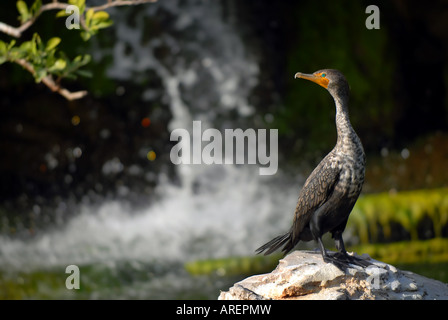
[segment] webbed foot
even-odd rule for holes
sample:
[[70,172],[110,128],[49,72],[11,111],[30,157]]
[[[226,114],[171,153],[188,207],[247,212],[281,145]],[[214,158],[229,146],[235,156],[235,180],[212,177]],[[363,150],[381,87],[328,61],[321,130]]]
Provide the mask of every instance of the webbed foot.
[[346,252],[342,253],[343,252],[338,252],[333,254],[328,254],[325,256],[323,258],[325,262],[334,264],[338,268],[343,271],[348,268],[351,266],[349,265],[354,265],[359,266],[364,268],[369,266],[373,264],[364,259],[348,255]]

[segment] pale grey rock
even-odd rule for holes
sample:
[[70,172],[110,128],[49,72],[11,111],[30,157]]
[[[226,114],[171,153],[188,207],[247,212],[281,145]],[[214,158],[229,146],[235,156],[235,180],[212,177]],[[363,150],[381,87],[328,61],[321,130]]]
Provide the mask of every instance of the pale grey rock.
[[369,261],[372,265],[365,268],[353,265],[343,271],[332,264],[324,262],[319,252],[313,251],[295,251],[280,260],[275,270],[268,274],[254,275],[237,283],[227,291],[220,293],[219,300],[255,300],[278,299],[335,300],[353,299],[358,300],[383,300],[387,299],[402,300],[426,300],[439,299],[448,300],[448,285],[439,281],[427,278],[408,271],[402,271],[391,265],[372,259],[368,255],[356,256]]

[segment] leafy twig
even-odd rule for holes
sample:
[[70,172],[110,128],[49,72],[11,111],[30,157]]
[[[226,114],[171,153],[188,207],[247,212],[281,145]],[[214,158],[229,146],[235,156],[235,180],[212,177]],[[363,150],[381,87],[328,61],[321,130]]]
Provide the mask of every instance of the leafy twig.
[[[25,31],[34,24],[37,19],[43,12],[53,10],[64,10],[71,4],[65,3],[61,3],[56,0],[53,0],[53,2],[41,6],[33,16],[26,21],[22,23],[20,27],[14,27],[6,24],[0,21],[0,32],[2,32],[16,38],[20,38],[24,31]],[[147,3],[153,3],[158,1],[156,0],[117,0],[113,1],[109,0],[107,3],[99,6],[91,7],[86,7],[86,12],[91,8],[94,12],[107,9],[112,7],[121,6],[135,5]]]
[[[86,95],[88,91],[83,91],[71,92],[60,85],[60,80],[65,77],[70,77],[74,78],[75,74],[87,76],[90,72],[78,69],[86,64],[91,60],[89,55],[75,57],[73,61],[68,60],[63,52],[58,52],[59,58],[57,58],[55,48],[62,39],[55,37],[49,40],[46,46],[43,45],[38,34],[34,34],[32,40],[24,42],[19,46],[15,46],[16,41],[12,40],[9,44],[0,40],[0,64],[8,61],[19,65],[32,74],[36,81],[43,83],[54,92],[61,94],[68,100],[80,99]],[[79,18],[82,28],[81,37],[86,41],[100,29],[110,26],[112,23],[107,12],[101,11],[113,7],[135,5],[153,2],[158,0],[108,0],[105,4],[93,7],[85,7],[85,0],[67,0],[69,3],[62,3],[57,0],[52,0],[52,2],[42,5],[41,0],[35,0],[29,9],[27,5],[23,0],[18,0],[16,4],[20,14],[19,19],[22,24],[18,27],[13,27],[0,21],[0,31],[14,38],[20,38],[25,31],[32,26],[41,14],[46,11],[55,10],[62,10],[55,17],[71,15],[65,12],[69,6],[74,5],[78,8],[79,14]],[[53,76],[57,76],[57,81],[54,80]]]
[[[57,84],[49,74],[40,80],[44,83],[44,84],[54,92],[56,92],[60,94],[70,101],[82,98],[87,95],[87,91],[84,90],[75,92],[71,92]],[[18,64],[28,71],[34,76],[36,72],[32,64],[31,64],[24,59],[18,59],[13,62]]]

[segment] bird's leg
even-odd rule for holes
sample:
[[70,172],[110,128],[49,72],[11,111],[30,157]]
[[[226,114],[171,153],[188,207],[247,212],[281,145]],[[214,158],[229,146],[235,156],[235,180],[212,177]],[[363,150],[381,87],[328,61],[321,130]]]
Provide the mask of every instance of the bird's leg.
[[334,265],[342,271],[346,271],[344,270],[349,267],[348,263],[344,261],[341,259],[336,258],[333,254],[333,256],[327,253],[327,252],[320,237],[317,239],[322,256],[324,262],[333,264]]
[[329,256],[323,244],[321,237],[318,237],[317,239],[320,251],[321,251],[322,257],[324,261],[328,263],[329,262],[331,261],[328,261]]
[[338,251],[335,255],[336,258],[348,259],[348,255],[346,250],[345,247],[342,236],[342,232],[341,232],[338,231],[333,234],[333,237],[335,241],[335,245]]
[[[348,267],[348,263],[340,259],[335,258],[327,253],[322,241],[322,234],[319,221],[321,211],[315,213],[310,222],[310,229],[312,234],[314,238],[318,243],[322,256],[324,262],[329,263],[331,263],[343,271]],[[343,244],[342,242],[342,246],[343,248]]]
[[351,264],[357,265],[362,267],[366,267],[372,264],[363,259],[348,255],[347,251],[346,251],[342,236],[342,232],[337,231],[332,235],[335,241],[335,244],[338,251],[339,252],[334,255],[333,254],[333,258]]
[[321,251],[322,257],[324,262],[333,264],[334,265],[338,268],[343,271],[346,271],[344,270],[350,266],[344,261],[328,254],[323,244],[321,237],[318,237],[317,239],[320,251]]
[[312,218],[310,222],[310,229],[314,239],[318,242],[319,248],[321,252],[323,260],[328,263],[332,262],[323,244],[322,239],[322,235],[320,230],[319,217],[320,216],[317,212]]

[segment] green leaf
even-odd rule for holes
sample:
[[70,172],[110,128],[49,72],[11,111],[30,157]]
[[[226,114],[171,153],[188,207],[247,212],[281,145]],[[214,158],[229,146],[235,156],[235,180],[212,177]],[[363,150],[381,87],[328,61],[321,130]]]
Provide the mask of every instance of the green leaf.
[[21,58],[25,56],[24,51],[23,53],[21,49],[20,51],[20,48],[15,47],[8,51],[8,60],[10,61],[14,61]]
[[47,51],[47,52],[52,50],[61,42],[61,38],[57,37],[53,37],[48,41],[46,46],[45,51]]
[[[94,13],[92,18],[96,20],[105,20],[109,19],[109,14],[107,12],[103,11],[99,11]],[[91,10],[90,8],[89,12]]]
[[16,44],[16,40],[13,39],[9,44],[7,47],[7,50],[10,51],[14,46]]
[[0,40],[0,64],[2,64],[7,61],[7,56],[8,52],[7,51],[7,47],[6,43]]
[[78,68],[87,64],[91,61],[91,56],[87,54],[83,56],[81,55],[79,55],[73,59],[73,64]]
[[113,24],[112,20],[109,19],[109,15],[107,12],[103,11],[98,11],[97,13],[96,11],[92,17],[92,20],[90,25],[93,30],[97,30],[99,29],[106,28]]
[[20,14],[20,21],[23,23],[29,19],[30,15],[27,5],[24,1],[20,0],[15,3]]
[[66,65],[67,65],[66,61],[62,59],[58,59],[55,63],[51,68],[52,72],[54,70],[61,70],[65,69]]
[[96,29],[101,29],[106,28],[112,25],[113,23],[114,22],[110,20],[108,21],[104,21],[97,24],[95,24]]
[[42,44],[40,43],[42,42],[40,37],[38,33],[34,33],[33,36],[32,40],[38,45]]
[[38,69],[40,70],[36,70],[36,72],[34,76],[35,78],[36,83],[42,82],[41,81],[42,79],[47,76],[47,71],[44,69]]
[[6,43],[0,40],[0,54],[6,54],[7,52],[7,47]]
[[87,32],[83,31],[82,33],[81,31],[81,36],[84,41],[88,41],[91,37],[91,33],[89,32]]
[[77,70],[76,73],[81,76],[89,78],[92,78],[93,77],[93,73],[91,71],[85,70]]
[[30,9],[31,15],[33,15],[34,16],[40,9],[42,5],[42,4],[41,0],[35,0],[35,1],[32,5]]
[[58,12],[57,11],[56,18],[69,16],[71,14],[67,13],[66,12],[65,10],[62,10]]
[[81,9],[81,7],[85,7],[85,0],[77,0],[77,4],[79,8],[80,7]]
[[80,7],[84,5],[85,5],[85,0],[69,0],[68,3]]
[[86,14],[86,23],[87,27],[90,27],[91,23],[91,20],[94,14],[94,10],[93,9],[89,9]]
[[87,55],[84,55],[80,65],[81,66],[88,64],[91,60],[91,56],[89,54],[85,54]]
[[67,74],[64,74],[64,78],[71,80],[76,80],[77,78],[77,76],[75,74],[71,73]]
[[27,53],[27,54],[31,53],[33,45],[33,42],[31,41],[26,41],[22,43],[19,48],[23,53]]
[[34,55],[38,54],[37,53],[37,49],[42,50],[42,42],[40,37],[38,33],[34,33],[33,35],[32,42],[31,53]]
[[84,12],[86,7],[85,4],[85,0],[68,0],[68,4],[77,6],[79,9],[79,13],[81,16]]

